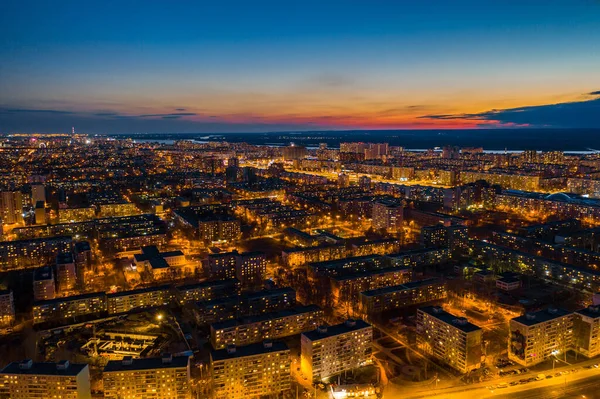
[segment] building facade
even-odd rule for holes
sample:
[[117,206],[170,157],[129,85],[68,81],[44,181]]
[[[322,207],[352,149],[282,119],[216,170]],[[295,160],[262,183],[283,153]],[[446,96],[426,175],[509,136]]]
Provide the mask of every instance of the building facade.
[[290,375],[291,359],[290,350],[285,343],[267,340],[262,343],[253,344],[239,347],[233,346],[211,352],[210,361],[211,374],[213,379],[212,384],[213,399],[245,399],[269,397],[279,397],[291,388],[291,379]]
[[129,355],[118,361],[109,361],[103,370],[104,399],[191,399],[190,382],[190,362],[188,356],[173,356],[165,353],[162,357],[133,359]]
[[88,364],[72,364],[68,361],[62,361],[58,363],[35,363],[31,360],[23,360],[25,361],[9,363],[0,373],[0,398],[20,399],[43,398],[78,399],[91,399],[90,377]]
[[551,308],[533,313],[529,313],[510,320],[509,326],[510,330],[508,352],[509,359],[527,367],[540,363],[557,354],[563,354],[572,349],[573,335],[573,314],[564,310]]
[[372,350],[373,330],[371,325],[361,320],[348,320],[343,323],[329,327],[321,326],[315,330],[301,334],[301,369],[304,376],[313,381],[322,381],[346,371],[357,368],[370,362]]
[[458,317],[444,311],[440,306],[431,306],[417,309],[417,329],[419,346],[422,350],[452,367],[463,374],[480,367],[482,354],[482,329],[470,323],[463,317]]

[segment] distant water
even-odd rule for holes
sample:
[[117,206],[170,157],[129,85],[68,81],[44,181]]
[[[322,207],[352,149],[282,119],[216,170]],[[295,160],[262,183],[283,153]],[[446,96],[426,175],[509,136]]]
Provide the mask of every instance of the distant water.
[[406,148],[423,149],[453,145],[461,147],[482,147],[487,150],[503,151],[504,149],[513,151],[532,150],[592,151],[600,150],[600,129],[483,129],[479,130],[387,130],[286,132],[254,133],[221,133],[212,135],[205,133],[180,133],[119,135],[119,137],[130,137],[141,142],[164,142],[185,139],[195,139],[199,141],[217,141],[244,142],[263,145],[287,145],[291,142],[313,148],[323,142],[332,147],[339,147],[339,143],[349,141],[386,142],[393,146],[401,146]]

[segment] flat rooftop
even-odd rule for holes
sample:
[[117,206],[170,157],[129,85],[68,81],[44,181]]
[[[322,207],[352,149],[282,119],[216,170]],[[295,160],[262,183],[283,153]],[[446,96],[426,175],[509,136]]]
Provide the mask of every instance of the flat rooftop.
[[38,363],[32,363],[30,368],[24,368],[20,367],[22,362],[12,362],[5,367],[2,371],[3,374],[33,375],[65,376],[76,376],[84,369],[89,366],[87,364],[69,363],[67,367],[58,367],[59,364],[46,362]]
[[316,305],[312,304],[310,305],[302,306],[298,306],[294,308],[252,316],[249,316],[240,318],[211,324],[211,329],[216,330],[220,330],[234,327],[242,325],[251,324],[263,321],[279,319],[281,318],[300,315],[305,313],[321,311],[321,308]]
[[231,352],[228,348],[211,351],[211,357],[213,361],[226,360],[236,358],[251,356],[267,353],[271,353],[285,351],[289,350],[288,346],[283,342],[273,341],[270,346],[265,344],[264,342],[237,347],[235,347],[235,351]]
[[365,291],[361,292],[361,295],[368,296],[366,297],[384,295],[390,293],[401,291],[409,290],[421,287],[438,283],[441,283],[441,280],[434,278],[430,278],[428,279],[410,282],[404,284]]
[[469,322],[463,317],[456,316],[443,310],[441,307],[435,306],[427,306],[425,307],[419,308],[419,310],[449,325],[466,333],[469,333],[474,331],[481,330],[479,327]]
[[571,313],[563,309],[548,308],[537,312],[530,313],[511,319],[511,320],[527,326],[530,326],[549,321],[568,315]]
[[126,362],[120,361],[109,361],[105,367],[103,372],[117,372],[143,370],[159,369],[176,368],[184,368],[188,366],[189,358],[188,356],[173,356],[169,362],[163,362],[162,357],[150,358],[131,359],[131,364],[126,364]]
[[322,330],[319,328],[315,330],[303,333],[301,334],[306,337],[311,341],[315,341],[328,338],[347,333],[367,328],[372,326],[359,318],[358,320],[352,320],[351,323],[346,322],[332,326],[326,327],[326,330]]

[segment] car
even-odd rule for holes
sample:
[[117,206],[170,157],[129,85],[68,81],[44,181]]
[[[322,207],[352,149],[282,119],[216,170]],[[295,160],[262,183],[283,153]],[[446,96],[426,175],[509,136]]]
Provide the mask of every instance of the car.
[[559,373],[557,373],[553,376],[556,377],[560,377],[561,375],[560,371]]
[[552,375],[548,375],[547,374],[546,379],[550,379],[554,377]]
[[492,390],[496,389],[496,387],[497,386],[494,385],[486,387],[487,389]]
[[518,381],[521,383],[525,383],[529,382],[528,379],[522,379]]
[[593,367],[593,365],[586,365],[588,366],[584,366],[583,368],[588,369],[592,369]]
[[498,385],[497,384],[497,389],[509,388],[507,387],[510,386],[506,383],[502,383]]
[[595,368],[599,368],[599,364],[594,364],[593,367]]
[[519,382],[518,381],[514,381],[509,383],[510,386],[514,386],[519,385]]
[[524,373],[528,372],[528,369],[527,368],[522,368],[518,370],[522,373]]

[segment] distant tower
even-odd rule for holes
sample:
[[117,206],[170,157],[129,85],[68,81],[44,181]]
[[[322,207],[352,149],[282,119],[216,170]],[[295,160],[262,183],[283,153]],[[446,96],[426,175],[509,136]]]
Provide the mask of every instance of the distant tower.
[[72,132],[73,136],[75,133],[75,129],[76,128],[72,127]]

